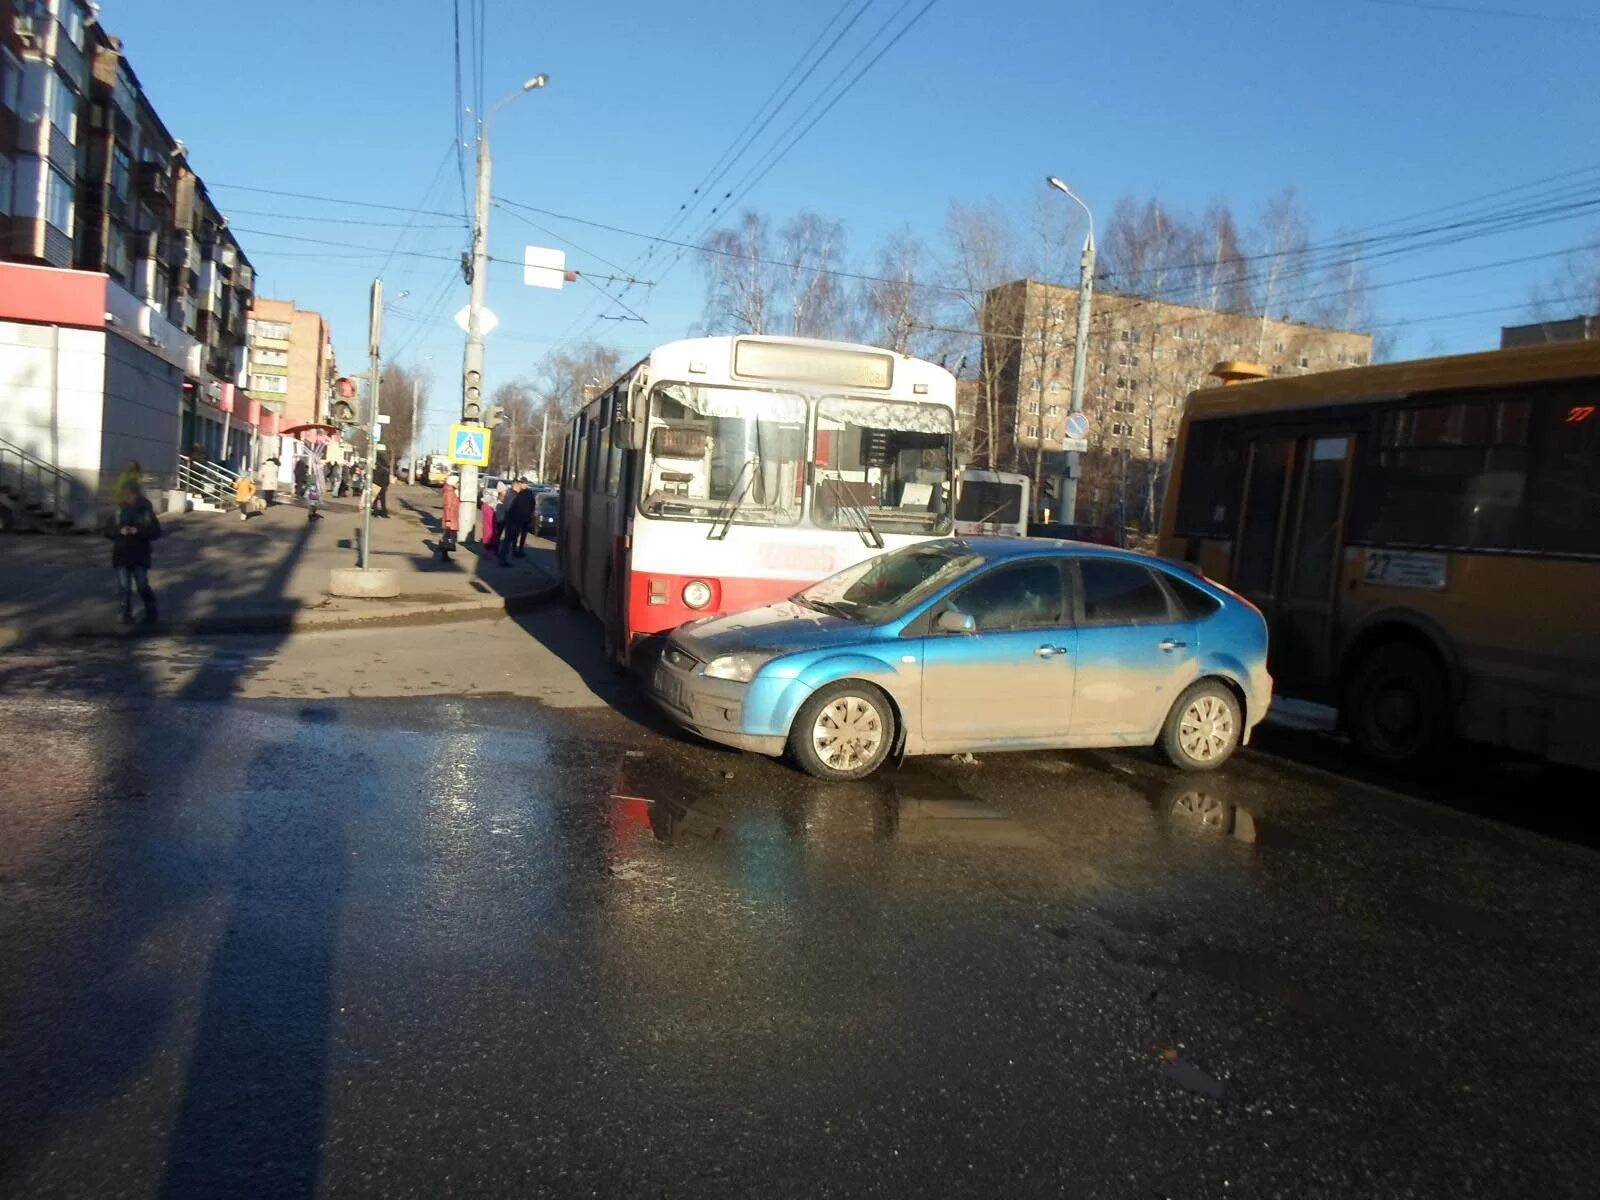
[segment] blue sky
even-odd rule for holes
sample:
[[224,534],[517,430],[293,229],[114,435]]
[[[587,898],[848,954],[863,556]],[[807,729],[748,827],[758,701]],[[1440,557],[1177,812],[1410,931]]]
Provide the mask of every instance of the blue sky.
[[[1582,0],[1127,0],[1100,6],[1053,0],[940,0],[745,200],[779,218],[805,207],[844,220],[855,253],[902,227],[935,242],[950,201],[995,199],[1025,217],[1049,172],[1066,176],[1104,219],[1121,194],[1156,195],[1181,208],[1223,199],[1252,214],[1269,194],[1294,185],[1320,239],[1600,161],[1596,76],[1600,12]],[[397,312],[386,319],[385,354],[424,364],[437,380],[428,425],[440,428],[456,403],[462,339],[448,319],[467,299],[452,262],[466,238],[446,217],[417,217],[414,230],[325,220],[406,222],[406,214],[289,199],[224,185],[261,188],[460,211],[463,197],[454,157],[451,0],[103,1],[101,12],[174,135],[181,137],[258,269],[263,291],[327,314],[344,370],[363,369],[366,289],[380,265]],[[643,232],[659,231],[836,9],[838,0],[573,4],[486,0],[484,92],[490,101],[542,70],[552,83],[504,110],[494,125],[495,193],[552,210]],[[1554,258],[1490,268],[1483,265],[1600,240],[1599,215],[1406,255],[1375,270],[1377,319],[1402,326],[1399,354],[1485,348],[1557,262]],[[590,326],[596,293],[581,283],[559,292],[523,288],[516,266],[492,268],[488,300],[502,322],[488,342],[488,387],[530,370],[549,346]],[[632,352],[681,335],[700,314],[704,282],[691,260],[668,269],[659,253],[638,271],[660,283],[627,299],[649,323],[601,321],[593,333]],[[648,242],[555,220],[541,222],[584,248],[567,247],[570,264],[599,275],[636,262]],[[490,253],[520,261],[522,245],[552,240],[494,210]],[[901,0],[874,0],[839,50],[854,50],[898,8]],[[815,88],[840,69],[830,59],[810,81]],[[1412,283],[1411,276],[1468,268],[1464,274]],[[1599,174],[1581,178],[1587,196],[1600,197]],[[1507,311],[1440,319],[1501,304]],[[789,123],[780,115],[758,147]]]

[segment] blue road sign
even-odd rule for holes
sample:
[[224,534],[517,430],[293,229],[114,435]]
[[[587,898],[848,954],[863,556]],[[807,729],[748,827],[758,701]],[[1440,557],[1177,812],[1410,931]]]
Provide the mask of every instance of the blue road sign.
[[454,425],[451,429],[449,459],[453,464],[487,467],[489,460],[490,430],[481,426]]
[[1086,437],[1089,429],[1088,417],[1083,413],[1070,413],[1065,422],[1065,434],[1068,439],[1078,440]]

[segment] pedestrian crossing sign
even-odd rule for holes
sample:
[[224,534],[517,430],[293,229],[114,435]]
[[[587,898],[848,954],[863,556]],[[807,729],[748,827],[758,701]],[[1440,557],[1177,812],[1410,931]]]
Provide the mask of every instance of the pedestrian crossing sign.
[[489,463],[490,429],[480,426],[453,425],[451,431],[449,461],[454,464],[487,467]]

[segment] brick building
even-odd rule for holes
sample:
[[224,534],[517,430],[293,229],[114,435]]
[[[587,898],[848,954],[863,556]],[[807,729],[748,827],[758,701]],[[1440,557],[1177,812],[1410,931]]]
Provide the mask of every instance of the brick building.
[[327,420],[327,400],[336,376],[335,358],[327,321],[317,312],[296,308],[294,301],[261,298],[252,303],[248,323],[249,371],[246,386],[251,397],[265,404],[281,404],[286,426]]
[[[1088,449],[1080,495],[1094,520],[1108,519],[1107,500],[1128,473],[1136,478],[1128,512],[1153,515],[1157,478],[1189,392],[1212,382],[1207,375],[1219,360],[1243,359],[1259,363],[1272,374],[1300,374],[1368,364],[1372,351],[1372,335],[1224,312],[1099,291],[1093,296],[1083,408],[1089,420]],[[1019,279],[994,289],[986,296],[984,360],[975,408],[977,457],[998,466],[1049,477],[1057,469],[1070,405],[1076,328],[1077,288]],[[988,437],[988,394],[993,394],[994,436]]]

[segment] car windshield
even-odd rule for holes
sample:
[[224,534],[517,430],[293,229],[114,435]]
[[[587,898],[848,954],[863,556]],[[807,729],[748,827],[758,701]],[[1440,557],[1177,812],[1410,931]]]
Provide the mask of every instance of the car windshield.
[[833,396],[818,402],[815,451],[816,477],[813,504],[814,521],[820,526],[898,532],[937,533],[949,530],[953,418],[950,409],[936,405]]
[[916,544],[858,563],[796,594],[794,601],[817,610],[872,624],[896,619],[984,560],[962,540],[943,540]]
[[744,524],[784,525],[797,523],[802,512],[806,404],[797,394],[669,382],[652,391],[640,510],[645,517]]

